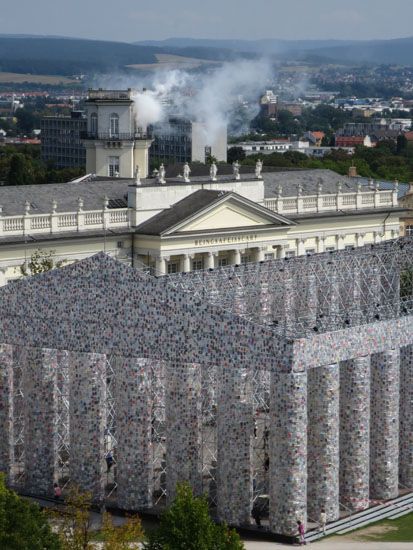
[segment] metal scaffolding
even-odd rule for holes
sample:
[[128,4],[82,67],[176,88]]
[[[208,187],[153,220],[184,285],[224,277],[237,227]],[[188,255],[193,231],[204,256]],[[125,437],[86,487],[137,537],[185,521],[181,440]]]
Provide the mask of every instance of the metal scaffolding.
[[255,323],[266,327],[283,336],[298,337],[317,332],[324,332],[396,317],[410,313],[412,309],[413,279],[413,267],[412,262],[413,238],[401,238],[396,240],[349,250],[331,252],[320,254],[273,260],[165,276],[165,284],[181,290]]

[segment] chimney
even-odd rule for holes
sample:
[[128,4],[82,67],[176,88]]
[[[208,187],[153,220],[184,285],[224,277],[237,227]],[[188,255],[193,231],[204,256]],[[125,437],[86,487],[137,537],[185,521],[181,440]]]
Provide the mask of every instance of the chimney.
[[356,165],[355,167],[353,163],[349,168],[348,172],[348,176],[353,178],[358,177]]

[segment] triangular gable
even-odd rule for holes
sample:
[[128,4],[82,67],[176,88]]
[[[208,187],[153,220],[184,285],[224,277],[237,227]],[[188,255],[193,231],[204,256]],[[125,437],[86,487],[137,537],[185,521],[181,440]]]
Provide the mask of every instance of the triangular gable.
[[220,199],[207,206],[202,208],[191,216],[166,230],[161,234],[168,235],[179,233],[223,229],[248,228],[268,226],[272,225],[277,226],[285,226],[294,225],[294,222],[263,207],[254,202],[234,193],[227,193]]

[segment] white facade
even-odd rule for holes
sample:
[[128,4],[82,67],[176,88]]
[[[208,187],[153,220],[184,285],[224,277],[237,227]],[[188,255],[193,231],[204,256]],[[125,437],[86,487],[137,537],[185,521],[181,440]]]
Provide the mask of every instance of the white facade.
[[[0,214],[0,285],[21,277],[21,266],[30,259],[35,250],[53,251],[53,259],[57,262],[70,263],[103,251],[137,267],[149,266],[159,274],[219,267],[224,265],[343,249],[371,243],[378,243],[398,236],[400,224],[396,190],[380,190],[361,187],[351,193],[339,191],[335,194],[296,195],[284,194],[281,186],[277,197],[264,199],[264,182],[252,177],[250,179],[213,181],[203,178],[185,183],[138,185],[130,183],[128,197],[128,207],[110,209],[108,199],[103,199],[101,206],[92,210],[85,208],[81,200],[76,211],[63,211],[57,202],[50,213],[38,213],[31,211],[28,203],[25,213],[18,215]],[[186,219],[181,228],[166,235],[150,235],[134,228],[201,189],[234,193],[223,204],[195,213],[191,220]],[[286,219],[281,225],[271,223],[269,211]],[[20,190],[24,201],[24,187]],[[382,211],[388,209],[389,216]]]
[[142,177],[146,177],[148,173],[149,156],[148,152],[151,142],[147,137],[144,130],[139,127],[131,91],[90,90],[88,99],[86,103],[87,123],[87,133],[84,140],[86,151],[86,171],[104,177],[119,177],[132,178],[138,165]]
[[241,147],[247,156],[252,155],[259,154],[268,155],[274,153],[284,153],[292,149],[293,145],[290,141],[282,141],[272,140],[270,141],[253,141],[243,142],[231,144],[227,147]]

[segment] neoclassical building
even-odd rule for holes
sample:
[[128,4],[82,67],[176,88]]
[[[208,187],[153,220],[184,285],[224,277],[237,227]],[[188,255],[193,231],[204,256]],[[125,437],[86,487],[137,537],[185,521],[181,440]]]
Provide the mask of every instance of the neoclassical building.
[[158,178],[113,178],[90,175],[68,183],[27,186],[0,186],[0,284],[22,277],[21,268],[38,249],[51,254],[55,262],[72,263],[101,251],[138,268],[150,269],[158,275],[234,265],[258,261],[338,250],[382,242],[399,236],[400,216],[404,210],[398,204],[399,189],[396,183],[391,189],[383,189],[362,178],[342,176],[327,170],[263,172],[262,179],[241,170],[241,174],[217,175],[214,181],[208,176],[166,178],[162,184]]

